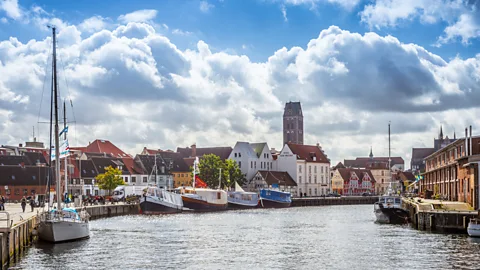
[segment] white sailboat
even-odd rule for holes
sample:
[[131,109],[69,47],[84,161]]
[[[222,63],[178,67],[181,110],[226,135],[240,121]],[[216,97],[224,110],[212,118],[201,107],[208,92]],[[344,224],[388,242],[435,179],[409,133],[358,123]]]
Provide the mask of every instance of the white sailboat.
[[[60,171],[60,154],[58,110],[58,90],[56,68],[56,28],[52,26],[53,44],[53,73],[52,80],[53,85],[52,98],[54,105],[53,112],[54,118],[54,130],[53,134],[55,142],[55,170],[56,188],[57,204],[56,208],[50,209],[50,203],[49,203],[48,211],[40,213],[38,228],[38,235],[41,240],[57,243],[87,238],[89,237],[89,232],[88,213],[83,210],[80,214],[73,208],[62,208],[62,199]],[[51,158],[50,164],[53,159]],[[52,120],[52,114],[50,118]],[[50,139],[50,145],[52,140]]]

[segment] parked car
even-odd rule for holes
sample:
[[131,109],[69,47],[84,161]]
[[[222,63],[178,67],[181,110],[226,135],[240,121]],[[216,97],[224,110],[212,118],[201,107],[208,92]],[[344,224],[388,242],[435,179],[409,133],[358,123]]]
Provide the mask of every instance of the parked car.
[[341,197],[341,195],[335,192],[331,193],[329,193],[325,196],[328,197]]
[[368,192],[364,192],[363,194],[362,192],[362,196],[372,196],[372,193]]

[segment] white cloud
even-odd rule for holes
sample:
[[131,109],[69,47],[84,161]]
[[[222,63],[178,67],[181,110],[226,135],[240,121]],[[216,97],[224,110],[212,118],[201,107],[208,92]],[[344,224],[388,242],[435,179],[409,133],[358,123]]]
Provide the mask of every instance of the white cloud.
[[21,19],[23,15],[23,11],[21,9],[18,4],[18,0],[3,0],[1,1],[0,2],[0,11],[3,10],[9,18],[16,20],[17,20]]
[[287,11],[285,5],[282,5],[281,7],[281,11],[285,22],[288,22],[287,13]]
[[157,10],[149,9],[145,9],[143,10],[138,10],[131,13],[120,15],[118,18],[119,21],[124,23],[133,22],[148,22],[155,18],[157,14]]
[[369,27],[378,29],[388,27],[397,27],[399,24],[417,19],[426,24],[432,24],[442,22],[449,24],[445,29],[445,35],[440,37],[437,43],[438,46],[443,43],[448,42],[460,37],[463,43],[467,44],[469,40],[480,36],[480,2],[476,1],[458,0],[379,0],[369,4],[365,5],[364,10],[360,13],[362,22],[366,23]]
[[7,18],[3,17],[0,19],[0,22],[5,24],[9,22],[8,21]]
[[184,31],[180,29],[173,29],[172,32],[172,34],[177,35],[184,36],[188,36],[193,34],[193,33],[188,31]]
[[96,32],[101,30],[107,27],[107,24],[104,17],[98,16],[94,16],[87,19],[86,19],[79,25],[79,29],[86,32]]
[[461,38],[461,42],[464,44],[469,44],[469,39],[476,38],[480,37],[480,18],[475,18],[474,15],[480,16],[480,11],[476,14],[462,14],[456,23],[450,26],[446,27],[444,31],[445,35],[439,38],[438,44],[445,43],[455,40],[457,38]]
[[214,9],[214,5],[209,3],[206,1],[201,1],[199,7],[201,11],[205,13],[212,9],[213,7]]
[[[373,33],[360,34],[348,32],[334,26],[324,30],[304,47],[282,48],[275,52],[264,62],[252,62],[248,57],[225,52],[213,52],[205,42],[199,41],[194,49],[180,50],[166,37],[155,31],[154,27],[147,23],[128,23],[113,30],[103,29],[88,35],[81,35],[76,26],[69,25],[59,31],[59,55],[65,65],[60,74],[60,88],[64,96],[70,93],[75,105],[78,144],[83,145],[99,137],[108,139],[133,154],[138,153],[144,145],[173,149],[196,142],[200,146],[234,145],[236,140],[255,141],[267,141],[271,147],[281,148],[282,136],[282,109],[286,100],[300,100],[304,109],[306,142],[310,144],[320,142],[333,162],[359,155],[367,156],[371,144],[375,155],[385,154],[386,146],[386,124],[392,120],[394,154],[408,158],[412,146],[429,146],[441,122],[449,135],[456,129],[458,134],[466,124],[480,125],[480,110],[477,105],[480,98],[480,55],[467,59],[457,58],[447,61],[414,44],[405,44],[390,36],[383,37]],[[14,38],[0,42],[0,118],[5,119],[0,136],[4,143],[16,144],[27,139],[31,126],[24,123],[36,122],[44,78],[50,78],[44,68],[49,66],[50,38],[22,43]],[[48,107],[44,101],[42,115],[46,118]],[[46,130],[39,135],[45,139],[48,134]],[[65,74],[69,87],[66,92]]]

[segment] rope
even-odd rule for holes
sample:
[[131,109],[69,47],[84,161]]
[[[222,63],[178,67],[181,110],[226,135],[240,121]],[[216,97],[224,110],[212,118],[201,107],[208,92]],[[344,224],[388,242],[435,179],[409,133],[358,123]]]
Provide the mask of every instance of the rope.
[[52,43],[49,43],[48,46],[50,48],[45,65],[45,74],[43,82],[41,99],[40,100],[40,104],[37,119],[37,135],[40,142],[40,131],[39,127],[41,110],[42,106],[44,93],[48,71],[48,67],[51,54],[52,50],[50,44]]

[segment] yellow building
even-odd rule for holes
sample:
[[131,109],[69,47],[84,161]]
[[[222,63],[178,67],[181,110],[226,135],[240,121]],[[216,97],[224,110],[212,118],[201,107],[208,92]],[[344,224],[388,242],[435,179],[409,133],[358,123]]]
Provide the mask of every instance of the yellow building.
[[343,193],[344,185],[344,181],[338,170],[335,170],[334,174],[333,172],[332,183],[332,191],[335,193],[341,194]]
[[192,186],[193,177],[191,172],[177,171],[178,172],[173,171],[172,174],[173,174],[174,186],[175,188],[185,186]]

